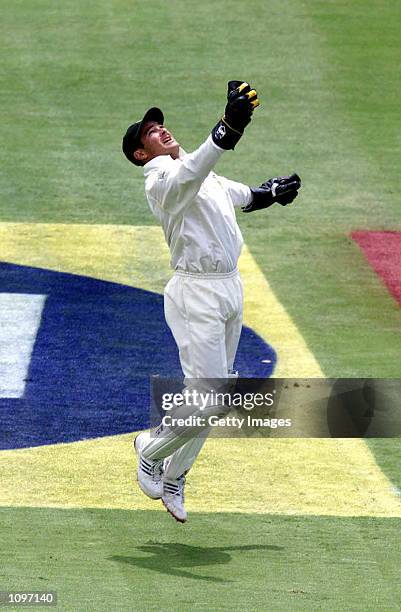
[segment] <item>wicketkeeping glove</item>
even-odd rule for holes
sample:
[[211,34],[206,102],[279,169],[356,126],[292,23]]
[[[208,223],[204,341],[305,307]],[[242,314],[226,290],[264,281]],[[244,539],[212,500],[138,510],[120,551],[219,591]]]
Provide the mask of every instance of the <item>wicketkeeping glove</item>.
[[249,212],[266,208],[277,202],[283,206],[289,204],[297,197],[301,184],[301,178],[295,173],[291,175],[273,178],[264,183],[259,187],[251,187],[252,201],[246,206],[242,207],[242,212]]
[[216,145],[226,150],[233,149],[243,134],[245,127],[250,123],[253,111],[260,103],[258,99],[256,91],[250,87],[248,83],[240,81],[228,81],[227,103],[224,115],[212,130],[212,138]]

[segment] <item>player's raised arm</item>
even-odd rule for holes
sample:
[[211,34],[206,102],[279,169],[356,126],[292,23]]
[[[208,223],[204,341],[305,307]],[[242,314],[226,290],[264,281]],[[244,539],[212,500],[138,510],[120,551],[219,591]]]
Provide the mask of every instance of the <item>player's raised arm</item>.
[[197,194],[204,180],[220,158],[224,151],[234,149],[251,120],[253,111],[260,104],[256,92],[248,83],[240,81],[231,81],[228,83],[227,100],[224,114],[211,131],[211,135],[193,152],[186,155],[176,163],[167,162],[164,172],[159,173],[158,177],[151,177],[148,181],[148,188],[150,193],[155,199],[160,207],[167,212],[176,214],[181,212],[193,199]]

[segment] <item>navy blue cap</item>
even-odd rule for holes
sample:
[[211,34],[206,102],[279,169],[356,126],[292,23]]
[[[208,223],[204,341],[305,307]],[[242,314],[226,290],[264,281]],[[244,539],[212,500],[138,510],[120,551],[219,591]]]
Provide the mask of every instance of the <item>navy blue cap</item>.
[[161,110],[156,107],[151,107],[145,114],[141,121],[139,121],[129,126],[123,138],[122,145],[122,150],[129,161],[138,166],[144,165],[140,161],[135,159],[134,154],[135,150],[139,148],[141,144],[141,133],[143,126],[146,122],[153,121],[161,125],[164,123],[164,116]]

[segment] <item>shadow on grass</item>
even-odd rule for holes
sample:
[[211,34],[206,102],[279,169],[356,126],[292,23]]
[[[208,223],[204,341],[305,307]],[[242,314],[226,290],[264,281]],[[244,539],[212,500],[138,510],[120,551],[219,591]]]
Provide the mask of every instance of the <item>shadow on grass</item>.
[[256,545],[213,547],[204,547],[187,545],[179,543],[157,543],[151,542],[146,545],[140,546],[135,549],[144,553],[148,553],[153,556],[113,556],[108,559],[114,561],[157,572],[166,575],[220,583],[233,582],[214,576],[205,576],[191,573],[188,569],[201,566],[228,564],[232,558],[231,552],[260,551],[281,551],[284,547],[269,545]]

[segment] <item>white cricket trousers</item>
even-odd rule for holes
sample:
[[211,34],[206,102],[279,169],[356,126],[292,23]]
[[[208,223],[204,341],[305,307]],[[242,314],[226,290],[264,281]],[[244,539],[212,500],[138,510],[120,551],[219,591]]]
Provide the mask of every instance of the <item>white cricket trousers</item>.
[[[170,328],[178,347],[181,366],[185,377],[185,384],[194,387],[195,379],[227,379],[232,376],[234,361],[241,333],[243,308],[243,289],[239,272],[236,270],[230,273],[200,274],[177,271],[167,285],[164,292],[164,308],[166,321]],[[165,430],[151,440],[143,451],[144,457],[150,459],[170,458],[165,474],[165,478],[173,480],[189,470],[201,449],[206,438],[207,432],[200,433],[198,428],[192,432],[187,430],[180,433]],[[209,408],[207,415],[222,413],[222,405]],[[202,389],[202,380],[198,383]]]

